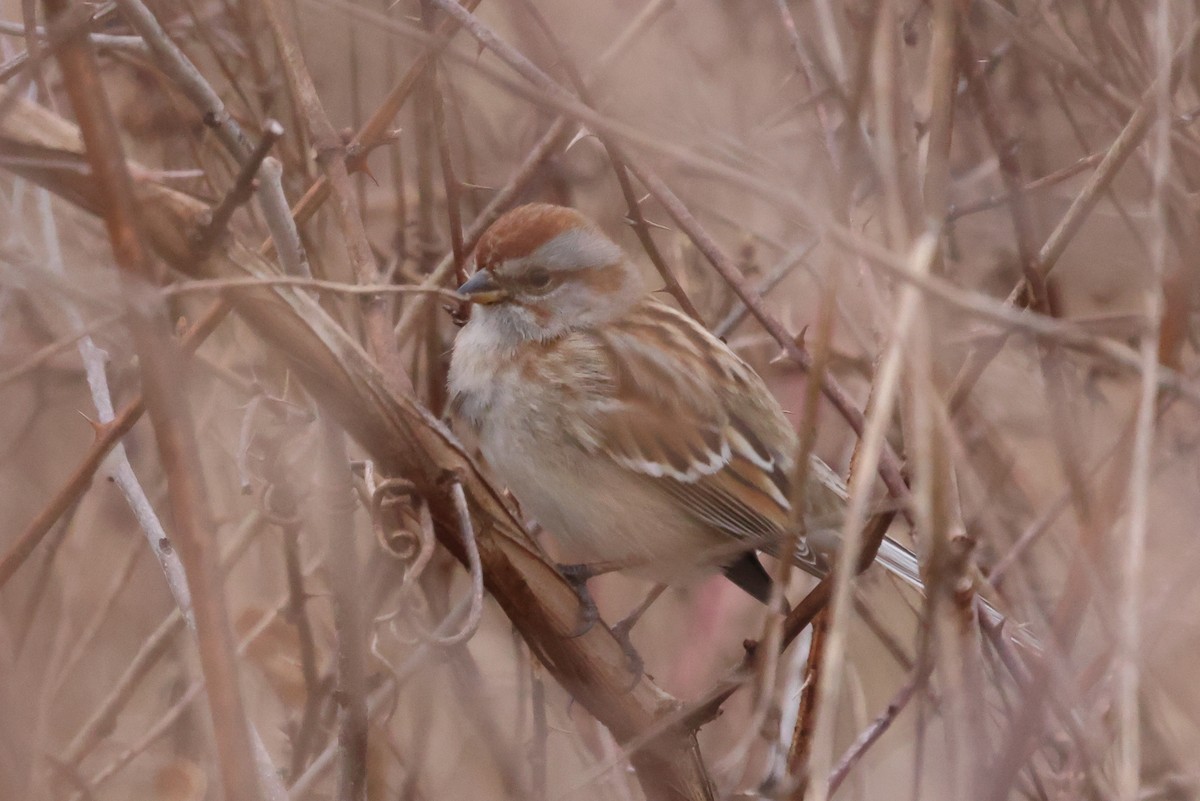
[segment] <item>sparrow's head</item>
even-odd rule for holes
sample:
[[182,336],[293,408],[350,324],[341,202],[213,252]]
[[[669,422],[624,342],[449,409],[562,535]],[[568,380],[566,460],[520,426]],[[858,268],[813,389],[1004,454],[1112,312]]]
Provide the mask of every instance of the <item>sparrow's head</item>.
[[549,340],[576,328],[589,327],[618,316],[630,308],[645,291],[638,272],[615,243],[606,237],[591,221],[573,209],[547,204],[526,204],[502,215],[481,237],[475,252],[476,273],[457,290],[477,305],[472,318],[495,328],[498,335],[520,339]]

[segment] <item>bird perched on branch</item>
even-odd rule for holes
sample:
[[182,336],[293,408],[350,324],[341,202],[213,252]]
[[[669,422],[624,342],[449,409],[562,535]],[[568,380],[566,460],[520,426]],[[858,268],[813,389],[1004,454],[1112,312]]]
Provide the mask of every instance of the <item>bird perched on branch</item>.
[[[668,585],[716,569],[761,602],[771,598],[771,579],[758,560],[758,550],[778,556],[794,518],[789,501],[798,438],[776,400],[753,369],[693,319],[648,295],[635,265],[596,225],[571,208],[531,203],[501,216],[478,241],[475,274],[458,290],[476,304],[471,317],[456,338],[449,374],[452,413],[471,429],[487,462],[530,514],[584,562],[567,573],[578,581],[618,568]],[[813,460],[805,514],[807,536],[796,544],[793,562],[816,576],[824,575],[833,561],[845,498],[840,479],[821,461]],[[876,559],[906,581],[920,587],[916,557],[901,546],[886,539]]]

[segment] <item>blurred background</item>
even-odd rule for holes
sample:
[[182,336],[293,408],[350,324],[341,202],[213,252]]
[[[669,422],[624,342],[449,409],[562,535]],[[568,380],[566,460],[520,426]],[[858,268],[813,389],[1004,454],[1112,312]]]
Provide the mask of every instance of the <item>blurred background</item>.
[[[598,221],[660,287],[604,144],[616,142],[633,172],[661,177],[795,343],[816,349],[859,409],[874,409],[886,352],[898,354],[896,400],[880,412],[930,532],[897,519],[891,534],[918,550],[936,591],[925,600],[872,568],[856,581],[853,606],[833,623],[847,645],[823,739],[839,798],[1190,799],[1200,791],[1200,696],[1193,672],[1200,650],[1200,472],[1196,326],[1200,83],[1197,4],[1175,0],[885,0],[737,2],[481,0],[476,18],[573,96],[580,75],[596,117],[582,120],[429,2],[151,0],[148,9],[254,143],[272,117],[285,129],[272,151],[288,203],[295,204],[321,174],[314,128],[279,44],[279,25],[290,29],[333,129],[365,163],[350,184],[380,283],[455,285],[454,240],[517,202],[571,204]],[[181,329],[203,315],[219,292],[202,286],[163,296],[118,274],[102,221],[34,175],[80,171],[62,155],[17,151],[7,133],[0,151],[0,724],[0,798],[223,798],[197,646],[164,573],[175,522],[150,421],[136,423],[77,490],[66,492],[107,421],[142,391],[135,345],[121,314],[130,306],[163,302]],[[245,712],[290,798],[337,798],[338,641],[331,553],[350,548],[369,723],[364,793],[370,799],[643,797],[624,745],[561,687],[490,598],[477,618],[463,611],[472,578],[433,538],[420,496],[389,493],[362,443],[349,443],[355,505],[335,539],[319,523],[320,408],[271,345],[234,314],[181,367],[224,576],[223,599],[239,649],[236,666]],[[161,184],[215,206],[235,183],[240,161],[120,3],[79,4],[98,53],[98,74],[138,181]],[[717,798],[804,798],[813,673],[808,631],[778,658],[759,665],[698,737]],[[807,417],[808,376],[714,268],[704,245],[634,176],[632,193],[657,249],[706,324],[763,375],[799,428],[815,419],[814,451],[847,477],[860,439],[827,400]],[[719,577],[665,593],[631,634],[652,681],[684,705],[706,698],[779,619]],[[46,35],[44,8],[7,1],[0,8],[0,116],[30,102],[73,120],[65,80]],[[397,294],[385,304],[415,396],[437,417],[445,413],[445,369],[456,329],[445,298]],[[328,203],[299,228],[313,277],[356,283],[344,222]],[[604,620],[619,621],[651,588],[635,579],[606,575],[592,584]],[[974,589],[1042,647],[1034,652],[980,626],[969,610]],[[252,202],[234,212],[226,236],[255,248],[269,233],[262,209]],[[321,303],[357,340],[365,336],[359,299],[330,291]],[[363,146],[354,138],[398,84],[404,103]],[[464,636],[440,643],[429,634],[445,620]],[[795,575],[788,596],[796,603],[816,580]],[[876,480],[870,509],[895,508]],[[429,30],[454,35],[432,59]],[[160,284],[186,279],[160,264]]]

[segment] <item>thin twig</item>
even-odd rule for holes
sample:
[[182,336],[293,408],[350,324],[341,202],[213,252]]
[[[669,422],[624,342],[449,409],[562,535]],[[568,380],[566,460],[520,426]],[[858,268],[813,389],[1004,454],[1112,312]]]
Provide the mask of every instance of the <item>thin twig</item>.
[[[312,136],[318,162],[325,174],[334,198],[338,218],[357,282],[365,285],[378,283],[379,273],[374,254],[367,237],[357,199],[350,180],[346,144],[331,123],[322,104],[289,22],[285,18],[280,0],[266,0],[263,5],[290,85],[304,111]],[[382,296],[373,296],[363,302],[363,314],[371,353],[381,368],[393,391],[411,394],[413,389],[391,332],[390,305]]]
[[1136,799],[1141,791],[1143,763],[1142,727],[1144,710],[1141,702],[1144,678],[1141,671],[1143,652],[1142,616],[1144,611],[1143,588],[1150,509],[1150,486],[1156,418],[1155,409],[1158,387],[1156,376],[1164,316],[1164,282],[1168,230],[1166,185],[1172,165],[1172,149],[1169,138],[1172,103],[1170,88],[1171,55],[1170,8],[1166,0],[1160,0],[1153,16],[1154,53],[1157,63],[1157,91],[1154,96],[1154,122],[1150,143],[1152,154],[1152,202],[1155,208],[1155,235],[1151,240],[1151,281],[1142,293],[1148,332],[1141,337],[1142,379],[1134,424],[1134,437],[1129,478],[1129,524],[1120,579],[1120,615],[1116,667],[1117,763],[1115,784],[1118,799]]
[[82,324],[71,333],[37,350],[19,364],[0,374],[0,388],[34,371],[48,360],[74,346],[81,338],[94,335],[115,323],[120,322],[124,316],[124,312],[119,312]]
[[[791,274],[796,267],[800,266],[820,242],[813,240],[788,250],[757,284],[755,288],[757,297],[762,299]],[[731,334],[750,313],[749,307],[739,301],[734,309],[729,312],[727,316],[712,327],[713,334],[719,338],[724,338]]]
[[[197,445],[183,388],[175,373],[180,362],[166,320],[133,316],[131,327],[138,351],[146,399],[168,485],[180,555],[186,573],[204,673],[209,684],[209,698],[221,766],[222,782],[228,801],[250,801],[261,798],[244,710],[237,682],[230,627],[222,595],[222,581],[210,536],[213,527],[199,464]],[[105,199],[104,216],[117,264],[125,271],[144,280],[153,280],[155,269],[140,239],[138,210],[131,179],[94,55],[85,37],[79,36],[64,44],[57,53],[70,99],[80,123],[85,150],[94,176]],[[68,10],[63,0],[46,0],[47,17],[52,22]]]
[[[654,242],[641,208],[641,203],[630,179],[625,157],[615,138],[599,132],[598,137],[608,155],[629,213],[629,220],[644,250],[664,282],[665,290],[675,299],[686,314],[704,326],[704,321],[700,313],[677,280]],[[565,70],[581,101],[589,107],[596,108],[596,101],[565,47],[530,0],[521,0],[523,6],[537,23],[553,47],[560,65]]]
[[[1049,276],[1069,244],[1126,162],[1140,144],[1153,120],[1152,110],[1158,90],[1152,85],[1145,93],[1117,137],[1106,151],[1097,169],[1091,174],[1037,254],[1038,271],[1045,278]],[[978,348],[968,355],[955,380],[949,395],[949,406],[952,411],[957,410],[965,400],[986,367],[998,352],[1004,341],[1002,336],[986,346]],[[1027,284],[1022,279],[1008,296],[1008,303],[1019,303],[1025,296]],[[1188,41],[1197,32],[1194,27]]]
[[905,682],[888,703],[882,712],[859,735],[838,761],[830,774],[828,796],[833,797],[849,773],[870,747],[882,737],[909,703],[916,691],[921,688],[928,679],[929,670],[919,669]]
[[[149,52],[146,43],[138,36],[92,33],[88,36],[94,46],[100,49],[128,50],[143,53]],[[0,34],[21,37],[26,36],[26,31],[23,25],[16,23],[0,20]],[[45,39],[47,35],[43,27],[38,26],[33,28],[36,39]]]
[[216,90],[166,33],[154,15],[141,0],[118,0],[122,14],[141,35],[156,56],[156,62],[197,108],[203,113],[205,124],[215,130],[223,146],[243,166],[262,161],[261,179],[255,191],[284,266],[289,274],[306,276],[310,274],[307,257],[289,213],[279,165],[272,159],[256,158],[250,140],[227,109]]
[[269,287],[295,287],[352,296],[361,295],[431,295],[456,302],[466,299],[452,290],[421,285],[375,284],[355,284],[291,276],[260,277],[185,280],[177,282],[162,288],[160,292],[166,296],[205,292],[222,292],[230,290]]
[[336,683],[338,760],[336,797],[348,801],[365,801],[367,788],[367,755],[368,739],[367,694],[365,659],[367,655],[366,635],[360,594],[358,553],[352,534],[352,493],[344,433],[329,419],[321,422],[321,452],[314,511],[328,545],[327,551],[333,596],[334,625],[337,637],[337,666]]
[[305,702],[292,741],[291,762],[288,777],[298,776],[305,764],[315,736],[322,696],[315,638],[308,608],[309,597],[305,588],[300,545],[301,521],[298,515],[299,501],[293,489],[293,478],[283,467],[278,443],[267,451],[265,476],[270,485],[263,495],[263,505],[267,507],[269,518],[279,529],[281,534],[288,593],[287,621],[296,629],[301,670],[305,688]]
[[[439,75],[445,75],[438,69],[437,58],[431,60],[426,72],[430,111],[445,194],[452,254],[456,265],[456,279],[459,286],[467,279],[464,267],[467,255],[464,247],[462,226],[461,187],[454,170],[449,137],[446,122],[443,93],[439,84]],[[422,4],[422,18],[427,30],[433,33],[432,6],[424,0]]]
[[[568,118],[561,114],[554,121],[464,233],[464,251],[470,253],[488,227],[521,196],[527,186],[537,176],[543,162],[569,141]],[[636,39],[674,0],[651,0],[601,56],[585,81],[592,88],[606,76],[609,69]],[[425,304],[418,302],[407,307],[395,327],[396,338],[401,344],[410,340]],[[452,252],[442,259],[425,280],[423,286],[442,286],[456,268]]]
[[[803,414],[800,426],[791,494],[790,532],[784,553],[794,553],[800,537],[807,537],[809,532],[806,510],[813,508],[810,504],[812,453],[816,444],[822,380],[828,368],[832,347],[836,303],[839,281],[836,273],[828,277],[823,288],[814,349],[813,369],[805,386]],[[813,619],[807,664],[791,740],[785,762],[786,776],[797,785],[791,797],[802,798],[807,782],[808,763],[811,755],[811,739],[814,729],[817,693],[828,625],[828,612],[823,608]],[[788,586],[789,571],[781,567],[777,582],[781,588]]]
[[[459,27],[455,20],[449,19],[443,21],[432,36],[426,36],[425,45],[413,63],[347,145],[346,150],[349,157],[345,165],[350,172],[362,169],[370,152],[390,138],[389,125],[416,87],[429,64],[447,45]],[[323,174],[311,185],[291,211],[298,225],[306,222],[329,196],[331,187],[328,177]],[[467,0],[466,8],[474,9],[482,0]],[[388,20],[384,15],[374,15],[376,20]],[[270,255],[268,249],[263,255]]]
[[[174,600],[186,618],[191,619],[191,600],[183,566],[172,554],[173,546],[143,487],[135,474],[124,447],[120,442],[113,449],[113,478],[124,496],[151,550],[158,560]],[[112,424],[114,417],[114,411],[106,373],[107,354],[96,346],[89,336],[80,341],[79,350],[84,363],[89,388],[101,425]],[[57,235],[48,244],[52,255],[49,261],[61,267],[61,254],[57,252]],[[45,197],[45,224],[54,225],[49,213],[49,198]]]
[[[1100,163],[1106,152],[1097,152],[1081,158],[1072,164],[1036,179],[1030,181],[1021,187],[1020,192],[1027,195],[1044,190],[1057,185]],[[947,213],[947,223],[953,222],[970,215],[1011,203],[1012,193],[1006,192],[1001,194],[990,195],[981,199],[961,204],[950,204]]]
[[465,617],[456,610],[450,614],[439,628],[441,629],[452,620],[463,617],[463,621],[459,630],[449,634],[430,633],[427,637],[428,642],[441,646],[453,646],[466,642],[475,634],[481,621],[483,597],[483,575],[479,552],[465,495],[460,480],[451,479],[449,489],[459,521],[459,528],[467,558],[467,564],[471,582],[471,589],[465,604],[466,610]]
[[[834,572],[836,578],[831,606],[830,633],[822,666],[823,681],[819,695],[814,745],[809,765],[809,785],[814,801],[824,801],[828,796],[828,779],[831,768],[834,723],[841,686],[842,666],[845,656],[845,633],[852,604],[851,592],[869,500],[869,480],[881,458],[887,430],[891,423],[892,405],[898,390],[900,369],[909,331],[914,323],[920,296],[911,285],[901,290],[894,327],[876,380],[874,402],[863,433],[860,453],[850,479],[850,496],[842,527],[841,546]],[[915,243],[910,259],[912,272],[920,274],[928,271],[936,254],[936,236],[927,232]]]
[[[135,654],[129,659],[125,669],[83,724],[79,725],[74,736],[58,759],[64,764],[77,765],[103,741],[106,732],[111,731],[118,717],[129,702],[143,679],[173,644],[173,637],[187,628],[187,621],[177,605],[141,644]],[[250,515],[241,526],[229,553],[222,563],[222,568],[226,570],[237,564],[258,532],[261,516],[256,513]]]
[[210,249],[217,238],[223,234],[236,209],[247,201],[254,190],[256,177],[264,160],[275,143],[283,136],[284,130],[281,124],[272,119],[267,120],[260,140],[241,165],[233,187],[228,192],[213,210],[210,222],[196,233],[196,248],[199,253],[205,253]]
[[827,629],[827,610],[823,610],[814,620],[798,707],[797,716],[787,761],[788,774],[796,782],[790,796],[795,801],[803,801],[807,786],[806,776],[807,766],[812,749],[817,695],[820,682],[820,663],[824,656],[824,647]]
[[[90,777],[86,784],[93,793],[143,753],[155,742],[170,731],[173,724],[183,715],[206,688],[205,678],[201,677],[189,685],[180,696],[142,736],[116,755],[114,759]],[[240,657],[270,626],[287,607],[288,600],[286,596],[280,598],[242,638],[237,645],[237,652]],[[286,801],[291,795],[288,790],[281,788],[278,795],[272,790],[271,801]],[[305,571],[305,575],[311,575],[316,565],[310,564]],[[156,638],[168,621],[164,622],[155,633]],[[148,641],[138,655],[145,652]],[[71,801],[80,801],[78,796]]]
[[[88,451],[61,488],[30,523],[0,560],[0,589],[5,584],[30,555],[63,513],[75,503],[90,486],[95,474],[109,453],[140,418],[145,409],[143,396],[138,396],[125,405],[110,423],[96,427],[96,437]],[[181,343],[185,352],[195,348],[211,332],[227,313],[228,307],[218,304],[208,310],[189,330]]]

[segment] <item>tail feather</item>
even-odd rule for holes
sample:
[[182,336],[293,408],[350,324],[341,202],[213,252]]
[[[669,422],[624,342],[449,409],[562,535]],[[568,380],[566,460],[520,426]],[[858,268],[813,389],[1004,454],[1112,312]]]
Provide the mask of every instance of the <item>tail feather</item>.
[[[889,537],[884,537],[876,556],[876,562],[891,573],[924,595],[924,584],[920,575],[919,560],[915,554]],[[993,627],[1008,623],[1008,619],[988,601],[977,594],[976,597],[987,623]],[[1041,652],[1041,646],[1037,639],[1019,626],[1010,626],[1012,636],[1014,641],[1023,646]]]
[[[920,562],[915,554],[889,537],[884,537],[876,555],[876,562],[923,595],[924,585],[920,572]],[[814,489],[827,494],[833,505],[845,504],[849,496],[848,488],[840,475],[815,455],[810,455],[810,469]],[[809,530],[809,539],[818,552],[832,553],[840,540],[840,533],[835,529]],[[1020,626],[1009,624],[1013,641],[1039,653],[1042,649],[1039,641]],[[1009,623],[1008,619],[987,600],[977,595],[985,620],[993,627]],[[809,564],[797,558],[795,562],[803,567]]]
[[923,593],[924,585],[920,575],[919,562],[916,555],[889,537],[885,537],[880,546],[876,555],[876,561],[891,573]]

